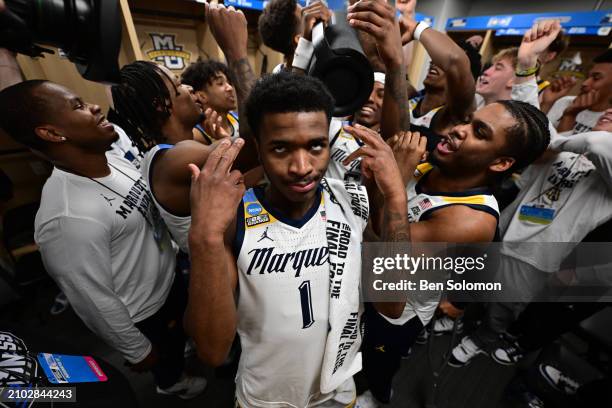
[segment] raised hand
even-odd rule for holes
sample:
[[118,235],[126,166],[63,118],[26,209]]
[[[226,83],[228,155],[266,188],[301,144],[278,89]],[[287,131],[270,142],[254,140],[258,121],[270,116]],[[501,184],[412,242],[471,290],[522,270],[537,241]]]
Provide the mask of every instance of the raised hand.
[[576,79],[572,76],[560,76],[562,77],[552,80],[549,86],[545,88],[543,92],[542,92],[540,105],[543,112],[547,113],[555,102],[559,99],[569,94],[571,90],[576,83]]
[[387,68],[402,65],[403,58],[402,49],[402,41],[399,23],[395,17],[395,8],[384,0],[361,0],[356,3],[348,7],[348,11],[347,18],[351,26],[369,34],[376,40],[376,45],[379,55]]
[[565,110],[563,114],[566,115],[575,116],[582,111],[589,109],[595,104],[599,101],[599,90],[591,90],[591,91],[578,95],[572,102]]
[[312,42],[312,29],[317,22],[323,22],[326,26],[331,17],[332,13],[322,1],[318,0],[311,3],[306,7],[302,8],[301,15],[303,31],[301,36]]
[[227,60],[234,60],[247,56],[247,47],[248,37],[247,22],[246,18],[241,10],[237,10],[232,6],[227,8],[221,4],[211,4],[205,3],[205,12],[206,20],[217,43],[226,56]]
[[558,20],[543,20],[535,23],[524,35],[518,52],[518,61],[519,69],[528,69],[534,67],[540,54],[544,52],[553,41],[554,41],[561,30],[561,26]]
[[357,158],[362,158],[362,172],[366,177],[374,179],[382,195],[387,199],[398,197],[405,197],[405,187],[402,183],[402,176],[395,159],[391,148],[382,138],[378,133],[370,129],[360,125],[353,126],[345,126],[344,130],[352,135],[366,144],[351,154],[343,161],[343,165],[347,165]]
[[388,140],[402,177],[404,187],[412,179],[417,165],[422,161],[426,153],[427,139],[418,132],[401,131]]
[[222,236],[225,232],[235,217],[236,209],[245,191],[242,172],[236,170],[230,171],[238,153],[244,144],[244,139],[238,138],[233,143],[228,139],[222,140],[213,150],[201,170],[194,164],[189,165],[192,176],[190,197],[191,209],[191,220],[190,237],[197,240],[202,237]]
[[222,127],[223,119],[221,115],[220,115],[214,110],[208,107],[205,112],[204,131],[214,139],[217,140],[225,138],[229,138],[232,136]]

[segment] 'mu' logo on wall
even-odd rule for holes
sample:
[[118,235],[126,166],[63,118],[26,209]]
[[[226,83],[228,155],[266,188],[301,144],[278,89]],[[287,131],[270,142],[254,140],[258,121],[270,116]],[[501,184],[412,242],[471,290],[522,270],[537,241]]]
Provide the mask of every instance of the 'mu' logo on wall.
[[191,57],[191,53],[184,51],[183,46],[175,44],[175,35],[169,34],[150,33],[154,50],[147,51],[146,54],[150,60],[163,63],[169,70],[183,70],[186,66]]

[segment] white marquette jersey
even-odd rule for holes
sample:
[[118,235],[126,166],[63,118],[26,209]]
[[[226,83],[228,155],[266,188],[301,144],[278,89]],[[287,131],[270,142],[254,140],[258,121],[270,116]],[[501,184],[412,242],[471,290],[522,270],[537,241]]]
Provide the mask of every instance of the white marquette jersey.
[[430,128],[434,115],[444,106],[440,106],[431,110],[428,112],[418,117],[414,115],[414,111],[420,102],[424,99],[424,95],[420,95],[409,100],[408,109],[409,107],[410,121],[411,124],[425,127]]
[[189,254],[188,240],[188,236],[191,220],[191,216],[178,216],[173,214],[168,211],[157,201],[151,184],[152,170],[152,165],[158,152],[162,150],[173,148],[173,145],[165,144],[161,144],[153,147],[146,153],[140,164],[140,168],[142,176],[150,190],[152,199],[174,240],[182,251]]
[[362,183],[361,168],[361,160],[356,160],[346,166],[341,163],[353,152],[361,147],[358,141],[350,134],[343,130],[343,122],[337,118],[332,118],[329,129],[330,153],[330,162],[325,176],[328,178],[351,182]]
[[[256,187],[246,191],[238,211],[236,238],[234,246],[238,270],[238,332],[241,340],[242,352],[236,379],[236,394],[239,405],[243,408],[263,407],[296,408],[327,406],[338,393],[355,386],[351,377],[335,392],[323,395],[320,390],[322,368],[329,328],[330,290],[330,274],[329,255],[326,227],[325,195],[320,187],[318,198],[301,220],[288,219],[268,205],[264,198],[264,187]],[[351,227],[361,233],[365,224]],[[346,225],[355,224],[347,218]]]
[[[499,219],[499,210],[497,201],[490,191],[483,189],[473,189],[458,193],[445,193],[441,192],[431,193],[426,193],[421,190],[420,183],[434,166],[427,162],[417,166],[414,179],[409,182],[407,188],[409,222],[413,223],[426,220],[435,211],[451,205],[464,205],[477,210],[489,213]],[[426,302],[415,299],[409,299],[406,303],[402,316],[397,319],[390,319],[383,315],[387,320],[395,324],[400,325],[405,323],[417,315],[424,326],[429,322],[435,311],[439,302],[439,295],[432,294],[432,298]]]

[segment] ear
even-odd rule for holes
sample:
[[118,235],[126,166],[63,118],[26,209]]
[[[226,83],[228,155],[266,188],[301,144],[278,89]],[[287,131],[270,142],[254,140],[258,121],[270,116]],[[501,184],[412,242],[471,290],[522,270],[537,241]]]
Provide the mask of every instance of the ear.
[[510,157],[506,157],[502,156],[494,160],[489,166],[489,170],[496,173],[502,173],[508,170],[514,165],[515,161],[515,159]]
[[196,91],[195,93],[198,100],[198,101],[204,105],[206,105],[208,99],[206,93],[202,91]]
[[514,73],[508,80],[506,84],[506,89],[510,89],[511,90],[513,86],[515,81],[515,78]]
[[41,139],[51,143],[61,143],[66,141],[66,139],[59,130],[59,129],[53,126],[49,125],[43,125],[35,128],[34,133]]

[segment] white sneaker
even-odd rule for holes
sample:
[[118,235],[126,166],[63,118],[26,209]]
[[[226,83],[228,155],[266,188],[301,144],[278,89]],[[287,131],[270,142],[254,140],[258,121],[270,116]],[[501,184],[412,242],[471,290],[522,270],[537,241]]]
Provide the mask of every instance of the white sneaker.
[[485,351],[475,344],[473,340],[469,336],[465,336],[458,345],[453,348],[452,353],[449,359],[448,364],[453,367],[462,367],[466,365],[470,362],[472,358],[479,354],[487,354]]
[[206,386],[207,382],[204,377],[196,377],[183,374],[180,380],[172,386],[164,389],[157,387],[157,393],[164,395],[174,395],[186,400],[191,399],[202,393]]
[[550,365],[540,364],[539,366],[539,370],[545,380],[554,388],[568,395],[575,395],[580,385],[578,382],[565,374],[556,368]]
[[[435,320],[432,331],[435,336],[443,335],[448,333],[452,333],[453,329],[455,325],[455,320],[448,316],[444,316]],[[463,322],[461,317],[458,317],[456,323],[456,332],[460,334],[463,330]]]
[[369,390],[362,394],[357,397],[356,402],[354,408],[377,408],[380,406],[377,400],[376,399]]

